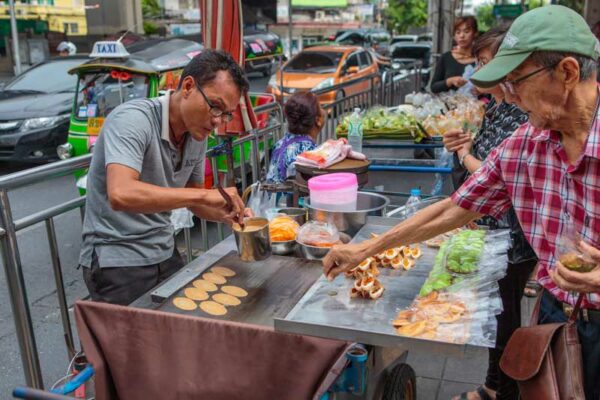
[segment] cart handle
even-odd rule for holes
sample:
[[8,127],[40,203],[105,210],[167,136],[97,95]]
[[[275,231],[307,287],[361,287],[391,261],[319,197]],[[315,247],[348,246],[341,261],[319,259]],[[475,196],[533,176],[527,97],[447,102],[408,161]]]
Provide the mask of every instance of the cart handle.
[[88,380],[94,375],[94,370],[92,365],[88,364],[82,371],[75,375],[73,379],[63,385],[51,390],[51,393],[62,394],[66,394],[70,393],[74,391]]
[[52,393],[37,389],[26,387],[16,387],[12,392],[13,397],[18,399],[35,400],[73,400],[73,398],[59,394]]

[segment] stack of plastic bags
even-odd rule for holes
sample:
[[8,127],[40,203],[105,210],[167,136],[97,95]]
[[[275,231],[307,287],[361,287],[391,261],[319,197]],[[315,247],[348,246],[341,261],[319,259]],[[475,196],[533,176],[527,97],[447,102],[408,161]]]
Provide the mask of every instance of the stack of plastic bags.
[[361,153],[353,151],[351,147],[344,138],[335,140],[331,139],[326,141],[315,149],[301,153],[297,158],[295,162],[296,165],[301,165],[323,169],[349,158],[360,160],[366,160],[366,156]]

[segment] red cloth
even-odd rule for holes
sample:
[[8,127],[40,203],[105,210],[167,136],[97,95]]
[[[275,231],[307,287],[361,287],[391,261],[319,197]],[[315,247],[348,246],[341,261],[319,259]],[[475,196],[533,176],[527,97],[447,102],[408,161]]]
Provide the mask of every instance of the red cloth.
[[77,301],[75,309],[78,332],[84,350],[95,371],[96,398],[100,400],[111,399],[143,400],[154,399],[203,399],[218,400],[311,399],[324,379],[330,379],[328,372],[336,362],[344,356],[348,343],[340,341],[282,333],[262,327],[101,303]]
[[[453,201],[461,207],[483,214],[499,217],[513,205],[526,237],[538,256],[540,265],[537,280],[559,300],[574,305],[577,297],[557,287],[549,276],[548,269],[553,268],[556,262],[555,252],[559,237],[567,225],[571,226],[581,235],[582,239],[596,248],[600,248],[600,116],[596,115],[595,121],[589,133],[583,156],[571,166],[557,132],[537,129],[526,123],[489,155],[481,167],[452,196]],[[584,300],[582,307],[600,309],[600,293],[589,293]]]
[[[243,40],[242,5],[240,0],[200,0],[202,39],[205,48],[223,50],[231,54],[243,69],[245,64],[245,52]],[[218,135],[244,134],[257,127],[257,120],[249,97],[246,93],[241,100],[239,105],[234,114],[234,120],[218,128]]]

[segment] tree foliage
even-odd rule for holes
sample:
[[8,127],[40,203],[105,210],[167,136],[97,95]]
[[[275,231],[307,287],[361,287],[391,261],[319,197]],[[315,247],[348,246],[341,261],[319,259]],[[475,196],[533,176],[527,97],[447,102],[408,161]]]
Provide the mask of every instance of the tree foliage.
[[395,33],[402,34],[406,33],[410,27],[421,27],[426,26],[428,15],[427,11],[428,7],[428,3],[427,0],[390,0],[387,8],[385,12],[385,16],[388,24],[388,29],[395,32]]
[[493,14],[493,5],[489,4],[490,5],[484,5],[477,8],[476,12],[476,16],[478,24],[478,29],[481,31],[486,31],[495,25],[495,17]]
[[160,5],[159,0],[142,0],[142,13],[144,19],[155,19],[160,17],[162,9]]
[[[559,0],[553,3],[554,4],[563,5],[572,9],[581,14],[582,14],[584,10],[585,0]],[[531,0],[527,3],[529,3],[529,9],[531,9],[550,4],[552,2],[549,0]]]

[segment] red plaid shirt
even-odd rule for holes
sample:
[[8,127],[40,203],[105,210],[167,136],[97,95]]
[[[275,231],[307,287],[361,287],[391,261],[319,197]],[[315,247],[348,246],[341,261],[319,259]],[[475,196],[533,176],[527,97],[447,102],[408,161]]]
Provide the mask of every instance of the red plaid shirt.
[[[600,118],[598,114],[587,139],[584,153],[574,165],[570,165],[558,134],[553,131],[536,129],[526,122],[490,154],[481,167],[452,196],[453,201],[460,207],[479,213],[499,217],[513,205],[526,237],[538,255],[540,266],[537,278],[542,285],[561,301],[574,304],[575,296],[558,288],[548,275],[548,269],[555,266],[555,246],[567,220],[588,244],[600,249]],[[600,293],[590,293],[584,300],[583,307],[600,309]]]

